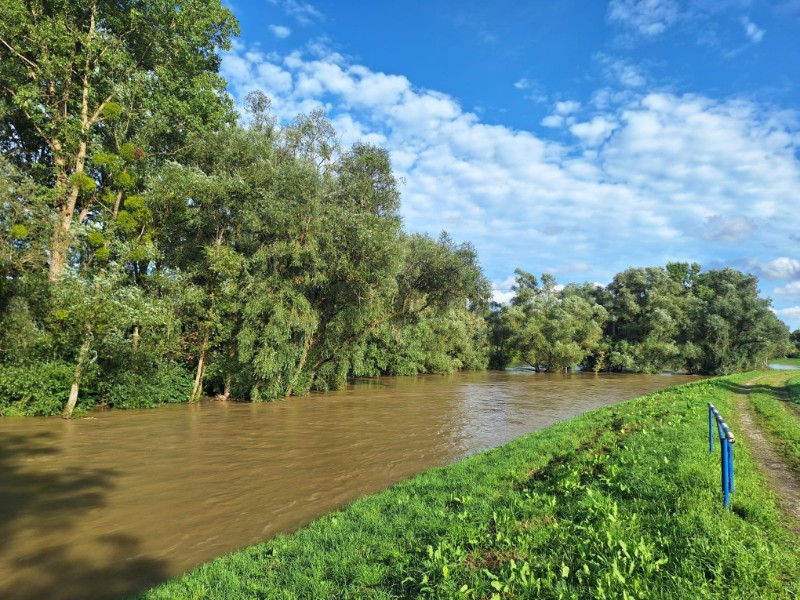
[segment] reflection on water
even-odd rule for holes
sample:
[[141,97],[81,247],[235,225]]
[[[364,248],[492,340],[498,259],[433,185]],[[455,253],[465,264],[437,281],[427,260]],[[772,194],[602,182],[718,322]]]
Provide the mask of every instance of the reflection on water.
[[346,390],[270,404],[209,403],[169,406],[150,411],[98,412],[85,419],[0,419],[0,598],[117,598],[164,580],[215,556],[295,528],[348,501],[383,488],[430,467],[448,463],[583,412],[693,379],[686,376],[580,374],[544,375],[523,372],[487,373],[357,381]]
[[769,369],[774,370],[800,370],[800,366],[796,365],[783,364],[775,363],[770,363],[768,366]]

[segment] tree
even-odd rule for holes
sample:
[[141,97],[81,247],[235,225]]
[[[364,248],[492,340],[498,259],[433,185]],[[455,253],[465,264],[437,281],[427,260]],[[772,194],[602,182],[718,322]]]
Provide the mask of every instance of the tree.
[[[203,2],[169,0],[108,2],[101,0],[47,1],[0,0],[0,113],[4,117],[0,129],[0,149],[37,182],[53,189],[53,229],[48,250],[50,280],[58,279],[67,264],[76,226],[86,221],[106,197],[117,198],[120,190],[132,189],[136,177],[128,167],[127,149],[134,160],[139,152],[161,157],[181,149],[188,133],[234,118],[224,89],[224,81],[216,75],[219,65],[218,49],[228,48],[230,37],[238,32],[234,17],[218,0]],[[121,157],[109,172],[102,173],[108,162],[97,155]]]
[[691,332],[691,340],[700,350],[689,364],[690,371],[711,374],[725,374],[765,366],[770,358],[782,356],[791,349],[788,329],[770,309],[771,301],[759,297],[757,277],[731,269],[709,271],[698,276],[695,287],[698,300],[692,316],[694,325]]
[[514,287],[515,295],[506,313],[506,318],[513,331],[511,344],[520,359],[528,363],[536,370],[554,371],[567,369],[580,363],[598,347],[607,315],[604,307],[589,302],[572,288],[559,292],[555,279],[550,274],[544,274],[540,282],[530,273],[517,269],[517,279]]

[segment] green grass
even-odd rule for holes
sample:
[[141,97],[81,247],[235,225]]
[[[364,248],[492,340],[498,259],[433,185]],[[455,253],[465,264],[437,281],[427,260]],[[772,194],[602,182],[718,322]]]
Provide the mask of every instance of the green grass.
[[725,416],[731,414],[730,392],[753,374],[714,379],[670,389],[575,418],[448,467],[435,469],[325,516],[299,531],[221,557],[146,593],[141,598],[526,598],[791,598],[800,593],[800,553],[794,537],[780,526],[780,515],[744,444],[736,443],[736,488],[730,512],[721,507],[718,444],[714,455],[708,453],[707,401],[712,401]]
[[800,475],[800,376],[792,377],[785,372],[764,377],[754,388],[749,397],[755,412],[758,425],[766,434],[786,463],[796,474]]

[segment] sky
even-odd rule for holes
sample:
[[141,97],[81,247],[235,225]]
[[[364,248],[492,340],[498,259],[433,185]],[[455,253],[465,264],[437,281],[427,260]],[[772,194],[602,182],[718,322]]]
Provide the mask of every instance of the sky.
[[221,73],[238,105],[249,91],[260,89],[272,98],[274,114],[283,122],[316,109],[324,109],[346,147],[360,140],[387,148],[400,185],[405,230],[438,236],[445,229],[457,242],[472,241],[498,302],[510,298],[514,269],[553,274],[561,284],[589,281],[604,285],[628,267],[664,266],[669,261],[699,262],[705,270],[731,267],[759,276],[761,294],[772,299],[775,311],[792,330],[800,328],[800,0],[494,0],[371,2],[344,0],[226,0],[241,26],[241,35],[223,55]]

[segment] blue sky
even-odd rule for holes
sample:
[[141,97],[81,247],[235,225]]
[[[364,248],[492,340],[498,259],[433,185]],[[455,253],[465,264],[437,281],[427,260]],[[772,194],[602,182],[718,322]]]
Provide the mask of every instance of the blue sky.
[[473,241],[498,300],[507,298],[515,267],[554,274],[560,283],[589,281],[605,284],[618,272],[632,266],[663,266],[669,261],[697,261],[706,269],[730,266],[759,276],[763,295],[772,298],[777,314],[793,329],[800,328],[800,0],[650,0],[428,1],[378,2],[279,0],[233,0],[227,4],[240,20],[241,36],[223,57],[222,72],[237,103],[253,88],[267,92],[281,121],[322,107],[346,146],[360,140],[387,147],[402,183],[402,212],[406,229],[436,234],[445,229],[458,241]]

